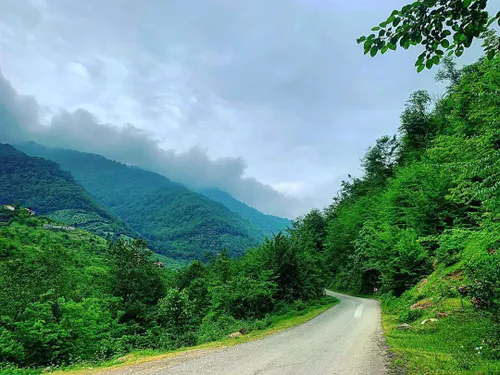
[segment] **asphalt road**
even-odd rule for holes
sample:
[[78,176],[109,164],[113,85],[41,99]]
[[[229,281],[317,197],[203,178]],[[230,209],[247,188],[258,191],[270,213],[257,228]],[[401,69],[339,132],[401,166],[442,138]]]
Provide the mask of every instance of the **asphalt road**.
[[317,375],[376,375],[387,374],[386,354],[383,347],[379,305],[376,301],[327,292],[340,299],[341,303],[330,309],[307,323],[260,340],[214,351],[193,353],[173,359],[155,361],[128,368],[123,368],[114,373],[125,374],[156,375]]

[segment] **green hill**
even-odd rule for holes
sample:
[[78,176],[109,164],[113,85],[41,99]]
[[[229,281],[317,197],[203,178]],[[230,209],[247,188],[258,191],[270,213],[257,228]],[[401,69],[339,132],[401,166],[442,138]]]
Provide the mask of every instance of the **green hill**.
[[215,201],[222,203],[232,211],[238,214],[249,221],[267,235],[276,234],[280,231],[284,230],[291,225],[291,221],[288,219],[262,213],[256,209],[247,205],[236,199],[229,194],[218,189],[208,189],[200,191],[200,193]]
[[156,252],[173,257],[188,259],[196,259],[217,254],[225,247],[232,256],[240,256],[249,248],[259,245],[264,238],[264,233],[251,223],[221,204],[210,199],[162,176],[139,168],[125,165],[105,158],[101,156],[69,150],[49,149],[33,143],[16,146],[29,154],[45,157],[58,163],[73,175],[75,179],[87,189],[98,201],[140,234]]
[[99,234],[115,236],[122,234],[132,235],[131,230],[122,222],[118,220],[104,208],[95,202],[82,186],[75,182],[71,174],[61,169],[59,165],[51,161],[36,157],[31,157],[6,144],[0,144],[0,204],[12,204],[16,202],[31,208],[38,214],[42,214],[60,222],[71,225],[76,224],[81,227]]
[[[362,160],[363,176],[343,182],[341,192],[323,212],[314,211],[306,216],[308,220],[316,217],[314,226],[309,225],[318,249],[323,251],[333,288],[355,294],[373,294],[375,289],[382,302],[384,326],[388,343],[395,353],[395,365],[403,368],[397,373],[414,374],[500,374],[500,94],[500,55],[490,60],[482,58],[476,63],[459,69],[452,60],[447,60],[437,77],[449,84],[444,95],[435,101],[427,91],[418,91],[412,94],[402,114],[399,134],[378,139]],[[299,228],[307,230],[307,221],[299,222]]]

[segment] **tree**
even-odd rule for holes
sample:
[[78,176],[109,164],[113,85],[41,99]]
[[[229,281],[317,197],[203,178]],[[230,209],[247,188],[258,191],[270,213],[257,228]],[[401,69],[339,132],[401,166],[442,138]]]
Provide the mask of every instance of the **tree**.
[[403,160],[408,159],[409,154],[419,154],[424,151],[428,141],[433,135],[434,130],[431,125],[431,113],[429,109],[431,102],[431,98],[428,92],[424,90],[418,90],[411,95],[401,116],[401,125],[399,129],[402,135],[401,153],[400,158]]
[[436,81],[441,82],[448,82],[449,86],[448,85],[448,90],[458,85],[462,74],[461,70],[457,68],[456,63],[451,57],[445,57],[443,60],[443,68],[438,71],[435,77]]
[[[400,47],[407,49],[411,46],[421,45],[426,48],[419,56],[416,63],[418,73],[425,68],[431,69],[433,65],[439,64],[446,52],[450,55],[461,56],[465,48],[469,48],[475,39],[485,37],[490,26],[496,21],[500,26],[500,11],[492,18],[486,10],[487,0],[420,0],[404,6],[401,10],[394,10],[388,18],[377,26],[372,28],[373,33],[367,36],[362,36],[357,40],[358,44],[363,43],[365,54],[369,53],[373,57],[379,52],[383,54],[389,50],[396,50],[398,43]],[[500,39],[496,36],[496,42],[487,43],[483,45],[486,54],[490,60],[500,51]]]
[[390,137],[386,135],[376,140],[376,145],[370,148],[362,160],[362,166],[365,172],[365,178],[376,187],[383,186],[388,178],[392,177],[395,166],[397,161],[396,157],[399,145],[399,143],[396,136]]
[[142,240],[126,241],[128,240],[119,240],[111,245],[110,252],[113,264],[112,274],[113,284],[113,294],[122,299],[124,312],[123,321],[140,321],[144,319],[149,311],[158,301],[164,294],[165,287],[161,269],[154,265],[151,251],[147,249],[147,244]]

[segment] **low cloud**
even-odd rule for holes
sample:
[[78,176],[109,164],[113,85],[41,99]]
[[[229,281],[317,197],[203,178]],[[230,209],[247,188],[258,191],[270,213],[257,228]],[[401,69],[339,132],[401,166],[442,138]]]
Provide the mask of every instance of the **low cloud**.
[[29,141],[35,141],[49,147],[72,149],[84,152],[97,153],[114,160],[151,170],[194,189],[218,188],[229,193],[238,199],[264,212],[287,217],[294,217],[303,212],[308,206],[308,202],[284,195],[273,188],[245,175],[247,165],[243,159],[230,157],[210,159],[205,148],[194,147],[183,153],[161,148],[158,140],[151,138],[148,133],[130,124],[121,127],[113,124],[101,123],[97,117],[85,109],[81,109],[71,112],[63,110],[53,116],[48,125],[40,125],[40,106],[34,98],[19,95],[6,79],[0,73],[0,142],[11,143],[19,143]]

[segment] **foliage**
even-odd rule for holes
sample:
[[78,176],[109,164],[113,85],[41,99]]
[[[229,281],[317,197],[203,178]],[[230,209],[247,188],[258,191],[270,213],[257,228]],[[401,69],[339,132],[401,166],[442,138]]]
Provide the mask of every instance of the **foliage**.
[[[358,44],[363,43],[365,54],[369,53],[373,57],[379,52],[383,54],[389,50],[396,50],[398,45],[406,50],[411,46],[422,45],[426,50],[419,55],[416,64],[418,73],[426,68],[430,69],[434,65],[439,64],[446,52],[448,56],[454,55],[461,56],[465,48],[469,48],[474,40],[483,37],[491,25],[495,22],[500,26],[500,11],[491,17],[486,9],[488,0],[424,0],[405,5],[401,10],[394,10],[388,18],[377,26],[371,28],[374,33],[358,38]],[[485,52],[489,59],[493,59],[500,51],[500,40],[497,36],[494,42],[483,44]]]
[[241,330],[245,333],[272,325],[276,316],[299,314],[318,304],[318,298],[322,295],[323,283],[311,277],[312,256],[309,252],[294,244],[294,234],[280,234],[268,240],[262,247],[253,249],[240,259],[230,259],[228,251],[223,251],[204,263],[197,261],[184,268],[175,270],[158,266],[157,260],[144,241],[121,239],[110,241],[78,229],[70,232],[49,230],[42,227],[48,219],[27,214],[19,207],[0,230],[0,367],[13,374],[30,373],[29,369],[105,360],[137,349],[156,349],[171,350],[225,337],[232,332]]
[[[290,231],[291,237],[276,242],[277,254],[285,253],[287,241],[300,240],[301,248],[314,250],[326,264],[323,277],[334,288],[356,294],[372,294],[377,288],[386,304],[396,306],[390,313],[397,323],[417,323],[419,319],[456,314],[459,308],[464,311],[463,316],[471,320],[471,337],[459,334],[453,336],[459,346],[445,354],[462,367],[485,369],[493,368],[490,362],[500,354],[499,329],[500,267],[498,251],[500,244],[500,78],[500,57],[481,58],[477,63],[458,69],[452,60],[447,60],[437,78],[448,83],[444,96],[434,102],[428,92],[421,90],[412,94],[402,114],[399,132],[396,136],[384,136],[377,140],[362,160],[363,175],[343,182],[340,192],[323,212],[315,210],[296,222]],[[412,340],[426,342],[425,335],[440,340],[452,334],[438,331],[432,324],[421,329],[423,336],[411,335]],[[431,371],[419,371],[418,367],[411,368],[414,373],[438,373],[433,362]],[[284,271],[287,276],[298,272],[293,267]],[[465,333],[468,328],[460,324]],[[318,271],[322,267],[310,267]],[[288,285],[284,276],[283,285]]]

